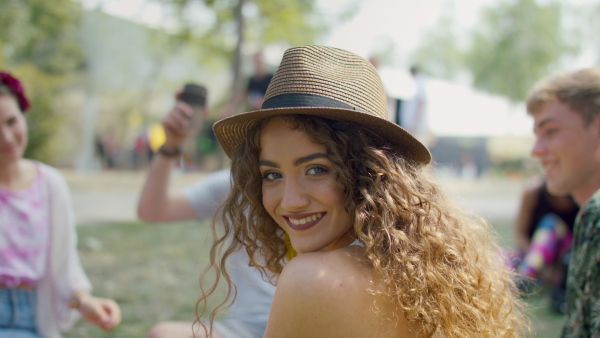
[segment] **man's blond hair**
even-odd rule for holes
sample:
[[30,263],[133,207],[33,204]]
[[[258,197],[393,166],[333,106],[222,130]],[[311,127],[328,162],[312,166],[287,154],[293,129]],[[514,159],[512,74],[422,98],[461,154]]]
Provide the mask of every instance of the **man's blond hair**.
[[563,72],[550,76],[539,81],[532,89],[529,93],[526,100],[527,110],[529,114],[534,114],[546,103],[550,101],[559,101],[566,104],[572,109],[581,115],[586,124],[591,123],[600,113],[600,67],[594,67],[568,72]]

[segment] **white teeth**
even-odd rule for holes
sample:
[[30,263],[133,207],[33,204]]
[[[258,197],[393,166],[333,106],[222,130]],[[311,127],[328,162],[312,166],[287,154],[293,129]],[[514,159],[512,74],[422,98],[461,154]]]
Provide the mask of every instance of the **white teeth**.
[[311,222],[316,220],[322,217],[322,213],[319,213],[300,219],[289,218],[289,221],[293,224],[298,225],[302,225],[308,223],[306,222]]

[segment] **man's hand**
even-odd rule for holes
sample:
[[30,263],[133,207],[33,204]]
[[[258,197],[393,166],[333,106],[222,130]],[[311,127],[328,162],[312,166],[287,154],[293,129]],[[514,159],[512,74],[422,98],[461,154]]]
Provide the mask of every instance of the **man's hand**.
[[[195,111],[192,107],[184,102],[177,100],[175,105],[167,115],[163,118],[162,123],[166,137],[165,146],[170,149],[174,149],[182,145],[185,140],[190,134],[192,130],[191,129],[192,118],[194,117]],[[181,90],[176,93],[176,98],[179,98],[183,90]]]

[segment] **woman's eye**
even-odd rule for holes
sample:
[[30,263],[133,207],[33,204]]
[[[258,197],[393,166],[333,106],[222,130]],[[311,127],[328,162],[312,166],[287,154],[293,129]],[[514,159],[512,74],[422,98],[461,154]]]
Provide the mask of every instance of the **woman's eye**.
[[327,169],[323,167],[318,166],[316,167],[312,167],[308,169],[307,174],[310,175],[317,175],[328,172],[327,171]]
[[279,173],[273,172],[265,172],[263,175],[263,180],[269,181],[273,181],[277,179],[281,178],[281,176]]

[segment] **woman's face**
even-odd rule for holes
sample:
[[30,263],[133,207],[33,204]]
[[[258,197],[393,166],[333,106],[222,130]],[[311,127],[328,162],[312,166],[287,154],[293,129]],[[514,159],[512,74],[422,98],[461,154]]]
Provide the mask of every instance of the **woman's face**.
[[353,240],[349,232],[352,226],[352,216],[345,211],[343,192],[336,182],[337,174],[334,170],[332,162],[328,159],[325,146],[315,143],[303,131],[291,129],[283,119],[275,118],[266,123],[261,133],[260,140],[261,147],[259,163],[259,168],[263,178],[262,184],[263,204],[268,213],[289,236],[293,247],[299,253],[326,251],[348,246]]
[[21,111],[16,100],[12,96],[0,94],[0,164],[7,164],[18,161],[23,156],[27,143],[27,125],[25,117]]

